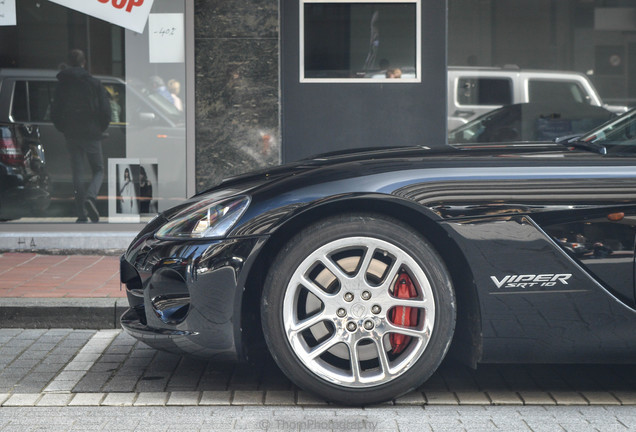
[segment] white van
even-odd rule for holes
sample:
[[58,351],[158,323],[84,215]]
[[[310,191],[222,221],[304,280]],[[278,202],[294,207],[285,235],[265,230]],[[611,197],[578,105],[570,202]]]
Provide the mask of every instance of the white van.
[[511,67],[502,68],[448,67],[448,130],[452,130],[487,112],[505,105],[527,102],[563,102],[584,103],[603,107],[615,113],[624,113],[629,107],[604,104],[590,80],[582,73],[566,71],[528,70]]

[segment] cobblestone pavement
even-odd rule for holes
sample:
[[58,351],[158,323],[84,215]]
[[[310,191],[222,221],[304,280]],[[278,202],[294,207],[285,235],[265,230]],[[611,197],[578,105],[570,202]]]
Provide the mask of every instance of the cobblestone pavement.
[[[0,403],[3,407],[46,406],[254,406],[295,406],[310,407],[329,406],[323,401],[300,390],[290,383],[269,357],[255,360],[252,364],[220,364],[204,360],[188,358],[155,350],[137,341],[120,330],[20,329],[0,329]],[[498,405],[521,406],[636,406],[636,365],[482,365],[476,370],[448,361],[421,388],[388,404],[392,406],[494,406]]]

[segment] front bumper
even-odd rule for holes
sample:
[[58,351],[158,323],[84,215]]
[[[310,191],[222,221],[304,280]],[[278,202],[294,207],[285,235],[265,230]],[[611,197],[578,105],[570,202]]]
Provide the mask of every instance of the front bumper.
[[233,361],[243,359],[244,353],[241,320],[244,287],[252,263],[265,238],[215,240],[203,243],[199,241],[187,241],[181,242],[156,240],[151,234],[136,240],[120,261],[121,282],[125,285],[130,308],[121,318],[122,328],[134,337],[155,348],[181,354],[188,354],[223,361]]

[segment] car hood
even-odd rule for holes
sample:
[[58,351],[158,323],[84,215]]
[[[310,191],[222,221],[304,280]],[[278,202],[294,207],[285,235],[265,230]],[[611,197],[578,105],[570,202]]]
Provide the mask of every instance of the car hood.
[[[294,162],[274,167],[267,168],[227,178],[217,185],[196,195],[205,195],[226,188],[240,188],[247,185],[268,183],[283,178],[300,175],[310,171],[327,169],[334,170],[342,169],[348,170],[355,166],[362,168],[387,165],[387,171],[396,168],[393,164],[399,161],[409,164],[428,162],[424,165],[433,166],[436,162],[445,165],[449,161],[464,161],[469,164],[472,159],[478,159],[483,163],[484,159],[511,158],[523,159],[529,157],[563,157],[574,153],[562,145],[549,142],[533,142],[535,143],[493,144],[458,144],[432,148],[424,146],[411,147],[366,148],[321,154]],[[587,153],[576,151],[580,155]]]
[[246,195],[251,196],[251,204],[230,235],[241,236],[269,232],[276,223],[328,200],[339,200],[354,196],[365,196],[406,197],[405,191],[416,188],[459,182],[478,180],[497,183],[503,178],[516,177],[521,182],[524,175],[532,176],[543,167],[555,167],[560,172],[566,158],[577,158],[576,164],[594,164],[601,155],[586,151],[569,149],[559,144],[549,143],[526,143],[526,145],[469,146],[434,148],[419,147],[382,149],[364,149],[356,151],[326,154],[226,179],[218,185],[161,214],[152,226],[158,226],[200,200],[220,200],[231,196]]

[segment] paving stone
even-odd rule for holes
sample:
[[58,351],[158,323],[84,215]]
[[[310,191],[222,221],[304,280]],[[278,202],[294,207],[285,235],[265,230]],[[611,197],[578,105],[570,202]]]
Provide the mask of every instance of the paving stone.
[[557,405],[588,405],[588,402],[583,397],[580,393],[568,391],[561,392],[550,392],[551,396],[556,400]]
[[307,392],[299,390],[297,393],[296,400],[298,405],[326,405],[329,403],[323,399],[317,397]]
[[99,406],[105,396],[105,393],[76,393],[73,398],[68,405],[71,406]]
[[620,401],[609,392],[593,391],[589,391],[587,392],[582,392],[582,396],[588,401],[590,405],[620,405]]
[[423,405],[426,403],[426,399],[423,393],[418,391],[414,391],[395,399],[395,405]]
[[38,400],[42,396],[38,393],[31,394],[13,394],[1,405],[9,407],[16,406],[14,407],[22,406],[34,406]]
[[237,390],[233,392],[232,405],[263,405],[264,391],[244,390]]
[[230,405],[232,395],[232,391],[204,391],[199,402],[199,405]]
[[76,381],[69,381],[55,380],[47,385],[43,392],[49,392],[53,393],[58,392],[71,392],[76,384]]
[[612,393],[621,403],[623,405],[636,405],[636,392],[620,391],[616,391]]
[[458,405],[459,403],[455,393],[451,392],[435,391],[425,391],[424,394],[426,398],[428,405]]
[[101,353],[87,353],[81,352],[75,356],[73,360],[73,362],[96,362],[101,357]]
[[190,391],[185,391],[181,392],[177,391],[171,393],[166,405],[171,406],[197,406],[200,398],[200,392]]
[[73,391],[78,392],[87,392],[100,391],[107,381],[111,378],[112,374],[103,372],[93,372],[89,371],[77,384],[73,389]]
[[265,392],[265,405],[295,405],[295,392],[291,390],[269,390]]
[[108,393],[102,402],[100,406],[132,406],[136,397],[136,393]]
[[140,392],[137,398],[134,403],[134,406],[165,406],[170,394],[169,392]]
[[65,367],[64,371],[80,371],[85,372],[89,370],[90,370],[94,363],[90,361],[86,362],[76,361],[78,360],[73,360]]
[[455,393],[459,401],[459,405],[490,405],[490,400],[487,395],[483,392],[471,391],[459,391]]
[[538,391],[528,391],[524,392],[518,392],[525,405],[555,405],[556,401],[546,392]]
[[48,358],[47,357],[47,361],[45,361],[35,367],[31,373],[46,373],[50,372],[52,373],[56,373],[56,374],[63,369],[64,365],[63,363],[52,363],[48,362]]
[[107,392],[130,392],[134,391],[137,381],[125,376],[114,376],[105,386],[104,384],[103,390]]
[[73,396],[74,395],[68,394],[45,394],[36,404],[36,406],[66,406]]
[[523,402],[519,396],[516,392],[508,391],[490,391],[486,393],[494,405],[523,405]]

